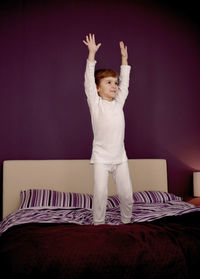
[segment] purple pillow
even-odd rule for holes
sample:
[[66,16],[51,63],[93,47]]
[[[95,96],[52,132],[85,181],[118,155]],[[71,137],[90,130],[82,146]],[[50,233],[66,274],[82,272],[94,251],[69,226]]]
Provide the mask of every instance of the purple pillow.
[[[92,201],[93,197],[91,194],[79,193],[61,192],[53,190],[39,189],[31,189],[25,190],[20,192],[20,198],[21,200],[19,209],[28,208],[37,208],[47,207],[71,208],[81,208],[92,209]],[[144,191],[138,192],[133,193],[133,203],[162,203],[167,202],[173,200],[181,201],[183,199],[171,193],[157,191]],[[114,208],[120,206],[120,201],[117,195],[109,196],[108,195],[107,208]]]
[[[182,201],[182,198],[177,196],[172,193],[170,193],[159,191],[142,191],[138,192],[134,192],[133,195],[133,202],[136,203],[163,203],[174,200],[178,201]],[[116,194],[115,196],[112,196],[108,197],[108,202],[107,207],[110,208],[116,207],[119,206],[120,202],[119,198]]]
[[31,189],[27,190],[21,191],[20,195],[21,201],[19,209],[25,208],[40,207],[38,208],[45,207],[51,207],[72,208],[82,208],[91,209],[92,207],[92,195],[88,194],[80,193],[68,193],[51,190],[41,189]]
[[133,195],[133,201],[136,203],[163,203],[174,200],[178,201],[182,201],[182,198],[177,196],[172,193],[170,193],[159,191],[144,191],[140,192],[135,192]]
[[112,195],[114,196],[108,196],[107,204],[107,208],[111,208],[118,207],[120,203],[119,197],[116,195]]

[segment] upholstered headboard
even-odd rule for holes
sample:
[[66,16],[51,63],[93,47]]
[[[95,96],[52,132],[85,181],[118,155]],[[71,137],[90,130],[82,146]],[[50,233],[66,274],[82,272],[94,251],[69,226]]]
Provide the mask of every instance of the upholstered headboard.
[[[89,162],[89,160],[9,160],[3,162],[3,217],[7,216],[10,213],[18,209],[20,201],[20,191],[23,190],[32,188],[45,189],[51,189],[59,191],[83,193],[93,193],[93,167]],[[133,186],[133,191],[153,190],[168,191],[166,159],[131,159],[129,162],[130,173]],[[116,188],[114,183],[110,176],[109,181],[109,195],[116,194]]]

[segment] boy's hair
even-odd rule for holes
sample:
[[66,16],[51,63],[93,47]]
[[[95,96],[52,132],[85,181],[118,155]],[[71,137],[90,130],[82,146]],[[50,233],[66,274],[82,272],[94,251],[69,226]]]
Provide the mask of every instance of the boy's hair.
[[107,77],[112,77],[117,78],[119,77],[118,73],[111,69],[98,69],[100,70],[96,70],[95,73],[95,82],[97,86],[100,84],[100,80]]

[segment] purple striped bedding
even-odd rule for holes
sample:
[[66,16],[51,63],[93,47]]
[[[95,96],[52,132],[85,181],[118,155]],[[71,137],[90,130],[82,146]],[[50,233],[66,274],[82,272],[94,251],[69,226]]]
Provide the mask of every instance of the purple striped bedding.
[[42,189],[28,189],[30,190],[21,191],[20,196],[20,209],[24,208],[41,207],[53,207],[74,208],[82,208],[91,209],[92,207],[92,195],[88,194],[79,193],[75,193],[61,192],[52,190]]
[[[77,193],[68,193],[51,190],[43,189],[28,189],[30,190],[21,191],[20,196],[20,209],[25,208],[48,207],[77,208],[81,208],[92,209],[92,200],[93,196],[91,194]],[[172,200],[176,200],[180,201],[182,197],[175,196],[174,194],[165,192],[157,191],[144,191],[142,192],[137,192],[133,193],[133,201],[141,203],[160,203],[167,202]],[[108,196],[107,208],[111,208],[119,206],[120,202],[118,196]]]
[[[20,224],[31,223],[72,223],[82,225],[89,225],[93,224],[93,217],[91,209],[81,208],[67,208],[46,208],[44,207],[39,209],[37,208],[24,208],[12,213],[5,218],[0,224],[0,235],[4,232],[9,228]],[[196,207],[188,203],[178,200],[171,200],[171,201],[159,203],[134,203],[133,205],[132,218],[131,223],[140,222],[148,222],[168,216],[176,216],[196,211],[200,211],[200,207]],[[121,225],[120,214],[120,210],[119,206],[111,208],[107,208],[106,215],[106,224],[113,225]]]

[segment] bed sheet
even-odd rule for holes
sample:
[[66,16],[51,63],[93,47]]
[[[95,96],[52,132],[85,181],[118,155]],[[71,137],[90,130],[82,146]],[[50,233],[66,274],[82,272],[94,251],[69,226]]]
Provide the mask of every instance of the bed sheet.
[[[30,208],[28,209],[21,209],[8,215],[0,224],[0,235],[4,232],[9,228],[20,224],[33,223],[72,223],[82,225],[93,225],[93,217],[92,210],[87,209],[83,208],[68,208],[70,209],[62,208]],[[149,222],[168,216],[176,216],[196,211],[200,211],[200,207],[195,207],[194,205],[181,201],[171,201],[164,203],[154,203],[150,204],[146,203],[133,203],[132,216],[131,223],[144,222]],[[120,210],[119,206],[114,208],[107,208],[105,222],[109,225],[121,225]]]

